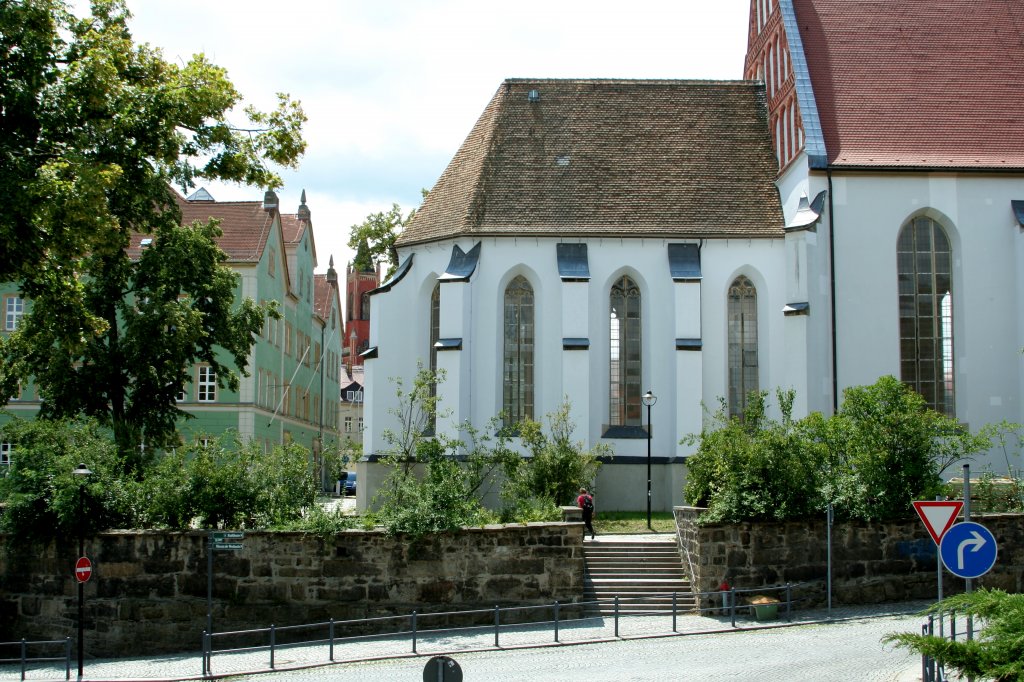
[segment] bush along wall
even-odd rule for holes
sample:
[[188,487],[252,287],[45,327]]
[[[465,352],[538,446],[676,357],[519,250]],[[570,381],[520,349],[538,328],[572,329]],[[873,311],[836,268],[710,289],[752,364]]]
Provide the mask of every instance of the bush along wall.
[[[787,583],[816,582],[815,587],[799,591],[812,600],[807,605],[824,605],[826,597],[824,587],[827,574],[827,526],[824,519],[776,522],[699,523],[702,508],[678,507],[674,510],[685,569],[690,572],[695,592],[711,592],[725,579],[739,590]],[[850,521],[834,523],[832,530],[833,604],[858,604],[917,599],[934,599],[937,595],[937,548],[919,518],[896,521]],[[1000,551],[993,570],[975,581],[975,585],[998,588],[1011,592],[1024,592],[1024,514],[997,514],[971,517],[994,533]],[[943,584],[946,595],[964,591],[965,581],[944,570]]]
[[[582,524],[538,523],[498,525],[425,536],[414,541],[374,531],[346,531],[328,540],[304,533],[247,532],[241,550],[217,552],[214,557],[213,630],[219,631],[411,613],[414,609],[422,613],[579,601],[583,591]],[[87,539],[86,550],[95,570],[85,589],[86,652],[90,655],[107,656],[198,650],[206,621],[206,533],[138,532],[109,532]],[[77,588],[72,573],[78,547],[75,541],[30,545],[0,535],[0,641],[75,637]]]

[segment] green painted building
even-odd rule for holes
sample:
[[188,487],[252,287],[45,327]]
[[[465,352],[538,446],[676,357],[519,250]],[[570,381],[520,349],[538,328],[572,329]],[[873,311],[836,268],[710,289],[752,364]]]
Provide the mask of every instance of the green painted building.
[[[237,393],[218,386],[211,368],[201,363],[191,368],[190,378],[179,397],[178,406],[195,417],[179,421],[179,432],[184,442],[216,438],[231,431],[246,439],[256,439],[268,449],[273,445],[296,442],[310,449],[318,463],[322,452],[339,447],[339,397],[344,327],[336,273],[332,264],[326,275],[314,275],[317,259],[311,215],[303,194],[296,214],[282,214],[276,193],[267,191],[263,201],[217,202],[204,189],[179,202],[185,224],[216,218],[220,220],[220,246],[228,256],[227,264],[239,275],[234,297],[239,301],[247,297],[261,303],[276,301],[281,319],[266,319],[248,358],[248,377],[242,376]],[[14,330],[30,303],[21,297],[15,284],[0,285],[3,318],[0,334]],[[30,380],[23,385],[18,396],[3,408],[12,415],[31,418],[40,408],[40,395]],[[0,443],[0,462],[7,463],[13,455],[10,443]],[[130,250],[146,248],[145,235],[136,235]],[[10,418],[0,414],[0,421]]]

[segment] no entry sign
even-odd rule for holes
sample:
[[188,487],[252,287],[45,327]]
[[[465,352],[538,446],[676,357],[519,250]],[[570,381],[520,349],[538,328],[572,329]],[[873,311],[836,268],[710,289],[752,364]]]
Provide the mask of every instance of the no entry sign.
[[75,576],[77,581],[81,583],[87,582],[90,578],[92,573],[92,567],[91,560],[87,557],[83,556],[78,559],[75,566]]

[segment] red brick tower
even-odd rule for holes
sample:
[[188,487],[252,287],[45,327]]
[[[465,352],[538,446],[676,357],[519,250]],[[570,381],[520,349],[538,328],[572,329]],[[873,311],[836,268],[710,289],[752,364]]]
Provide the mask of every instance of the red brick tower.
[[345,361],[350,373],[353,366],[360,366],[364,363],[359,354],[367,349],[369,337],[370,301],[368,293],[380,284],[380,268],[375,268],[369,256],[366,241],[359,245],[354,261],[346,267],[346,333],[349,337],[345,339]]
[[765,82],[770,128],[774,148],[779,162],[780,170],[785,168],[804,148],[804,131],[796,96],[795,84],[789,48],[779,6],[779,0],[751,0],[751,9],[749,21],[748,44],[744,74],[744,78],[750,80],[761,80]]

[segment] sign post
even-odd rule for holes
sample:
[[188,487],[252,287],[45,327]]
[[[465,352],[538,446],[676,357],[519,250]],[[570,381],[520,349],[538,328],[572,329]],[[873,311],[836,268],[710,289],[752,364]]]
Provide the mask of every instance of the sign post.
[[207,554],[208,592],[207,607],[207,633],[212,635],[212,603],[213,581],[213,551],[240,550],[244,547],[241,541],[245,538],[245,533],[241,531],[211,531],[208,536]]

